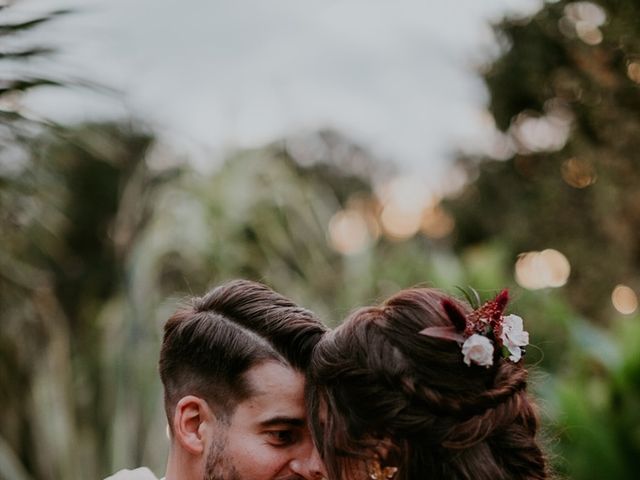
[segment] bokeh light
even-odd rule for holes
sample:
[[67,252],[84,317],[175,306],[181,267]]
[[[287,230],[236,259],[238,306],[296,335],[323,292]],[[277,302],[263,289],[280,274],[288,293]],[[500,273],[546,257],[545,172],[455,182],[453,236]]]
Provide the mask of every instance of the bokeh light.
[[384,233],[392,239],[403,240],[413,236],[421,229],[424,209],[431,200],[425,184],[415,177],[403,176],[394,179],[381,188],[379,195],[383,206],[380,215],[380,220]]
[[599,28],[595,27],[588,23],[584,22],[578,22],[576,25],[576,32],[579,38],[589,45],[596,45],[602,42],[603,38],[602,33]]
[[564,16],[559,20],[558,27],[562,34],[569,38],[578,38],[589,45],[596,45],[602,42],[603,38],[603,34],[599,27],[605,23],[607,18],[606,14],[602,7],[594,3],[586,1],[568,3],[564,9]]
[[422,216],[420,211],[408,210],[403,210],[398,204],[392,203],[388,203],[383,208],[380,218],[381,223],[385,233],[391,238],[401,240],[407,239],[413,236],[419,231],[421,224]]
[[370,242],[371,240],[367,223],[362,213],[355,209],[349,209],[336,212],[329,222],[329,236],[332,247],[337,251],[345,255],[355,254],[362,251]]
[[423,214],[421,228],[422,233],[426,236],[433,239],[439,239],[444,238],[451,234],[455,226],[455,219],[439,205],[433,205],[435,206],[425,208]]
[[518,284],[524,288],[531,290],[535,290],[549,287],[554,288],[560,287],[566,284],[570,275],[571,268],[568,260],[565,255],[558,251],[553,249],[547,249],[540,252],[537,251],[525,252],[519,255],[515,267],[515,277]]
[[597,179],[596,173],[592,163],[586,160],[577,158],[571,158],[564,161],[561,167],[561,174],[564,181],[572,187],[580,189],[585,188],[595,183]]
[[636,83],[640,83],[640,63],[636,61],[635,61],[628,63],[627,70],[627,74],[630,79]]
[[569,109],[560,100],[552,99],[545,103],[545,114],[541,115],[534,112],[525,111],[516,116],[509,128],[509,133],[515,144],[518,151],[524,154],[535,152],[554,151],[562,149],[566,143],[570,133],[573,116]]
[[633,289],[625,285],[619,284],[614,289],[611,295],[611,300],[614,307],[619,313],[627,315],[634,313],[638,307],[638,298]]

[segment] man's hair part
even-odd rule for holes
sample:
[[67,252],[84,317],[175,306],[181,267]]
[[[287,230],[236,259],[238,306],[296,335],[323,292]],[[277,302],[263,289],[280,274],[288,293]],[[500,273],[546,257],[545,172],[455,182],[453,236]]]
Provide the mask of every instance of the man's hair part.
[[246,280],[235,280],[219,286],[203,296],[191,299],[188,306],[177,311],[165,324],[159,364],[160,375],[164,387],[165,409],[170,426],[176,403],[185,395],[194,395],[204,399],[220,418],[230,415],[239,402],[251,396],[252,390],[245,376],[249,369],[266,361],[275,361],[303,372],[309,364],[313,348],[326,330],[314,314],[262,284]]

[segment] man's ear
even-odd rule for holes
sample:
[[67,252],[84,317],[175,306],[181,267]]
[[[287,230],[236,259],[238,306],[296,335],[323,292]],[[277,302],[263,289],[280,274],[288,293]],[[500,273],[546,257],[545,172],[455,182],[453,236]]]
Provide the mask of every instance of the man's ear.
[[173,422],[173,434],[174,440],[180,444],[184,450],[194,455],[200,455],[206,452],[207,445],[210,438],[212,438],[211,431],[214,427],[215,417],[206,401],[199,397],[191,395],[187,395],[179,400],[174,411]]

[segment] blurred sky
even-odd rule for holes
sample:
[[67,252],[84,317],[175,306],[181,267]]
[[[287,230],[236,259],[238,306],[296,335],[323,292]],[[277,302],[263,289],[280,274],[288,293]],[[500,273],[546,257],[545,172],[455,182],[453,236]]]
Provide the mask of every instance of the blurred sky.
[[491,123],[482,112],[488,96],[474,69],[499,51],[488,22],[508,13],[522,15],[539,9],[541,0],[400,0],[388,1],[366,0],[19,0],[16,9],[28,11],[75,6],[79,11],[53,23],[37,35],[60,46],[61,52],[47,68],[59,74],[96,80],[120,90],[121,95],[91,98],[76,91],[44,90],[29,97],[28,107],[58,120],[74,121],[127,112],[151,122],[172,145],[219,152],[239,146],[256,146],[287,135],[328,127],[337,129],[372,150],[377,156],[433,179],[441,179],[449,152],[456,148],[478,149],[490,135]]

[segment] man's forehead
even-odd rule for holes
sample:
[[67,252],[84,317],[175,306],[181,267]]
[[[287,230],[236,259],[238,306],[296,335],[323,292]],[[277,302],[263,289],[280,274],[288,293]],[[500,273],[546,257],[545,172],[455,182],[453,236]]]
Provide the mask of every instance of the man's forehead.
[[284,393],[297,393],[301,390],[304,393],[305,378],[302,373],[290,366],[274,361],[268,361],[259,364],[249,369],[246,374],[246,378],[252,390],[252,396],[268,395],[279,392]]
[[252,368],[247,372],[246,377],[251,389],[251,396],[243,402],[239,406],[255,417],[259,421],[265,421],[269,419],[278,417],[296,419],[305,419],[304,393],[305,379],[302,373],[288,366],[275,362],[265,362]]

